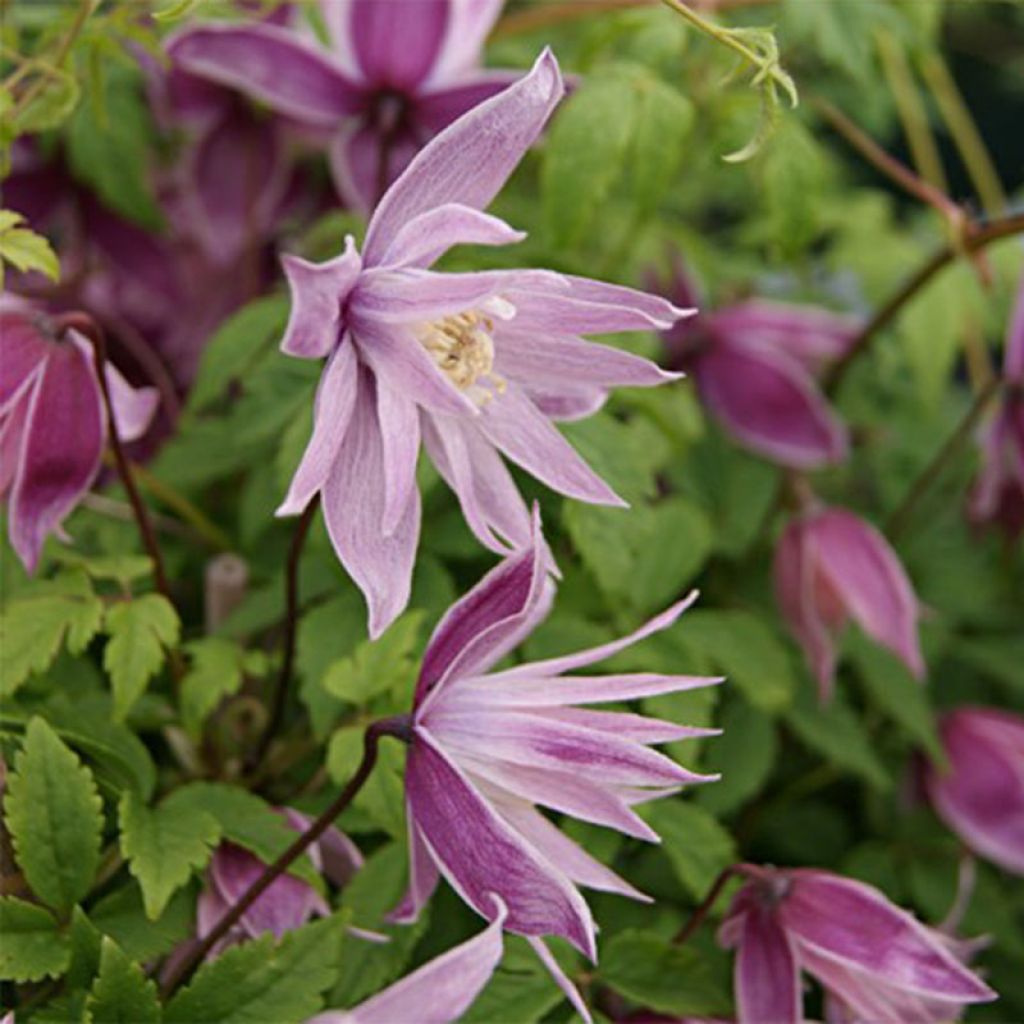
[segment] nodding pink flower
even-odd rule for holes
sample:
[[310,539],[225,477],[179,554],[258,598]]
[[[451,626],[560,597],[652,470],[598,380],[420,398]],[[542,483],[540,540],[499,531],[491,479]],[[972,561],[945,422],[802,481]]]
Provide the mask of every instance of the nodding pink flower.
[[506,930],[525,936],[582,1015],[588,1016],[584,1005],[543,944],[544,936],[562,936],[592,960],[596,959],[595,927],[577,885],[643,900],[648,898],[585,852],[537,810],[537,805],[655,843],[658,835],[633,811],[634,805],[677,792],[682,785],[715,779],[692,773],[647,745],[717,733],[627,713],[593,710],[590,705],[682,691],[718,683],[718,679],[650,674],[564,676],[566,672],[592,665],[673,624],[694,599],[693,594],[625,638],[586,651],[494,672],[488,670],[530,633],[550,607],[553,586],[547,576],[548,558],[536,518],[532,547],[505,559],[447,612],[428,643],[415,693],[405,779],[410,848],[410,884],[394,920],[413,921],[442,876],[475,911],[489,919],[494,917],[488,894],[497,893],[508,909]]
[[501,455],[561,493],[593,504],[625,504],[570,446],[551,421],[585,417],[600,407],[612,385],[652,386],[675,378],[641,357],[584,340],[582,334],[666,328],[685,313],[663,299],[620,286],[538,270],[439,273],[427,269],[443,252],[460,243],[504,245],[524,237],[502,221],[483,212],[540,132],[564,90],[555,56],[545,50],[530,73],[447,128],[422,150],[384,197],[370,221],[362,256],[350,238],[343,254],[323,265],[284,257],[294,303],[281,349],[294,357],[327,359],[315,405],[313,434],[278,515],[299,514],[319,492],[331,541],[343,565],[367,598],[370,635],[377,636],[404,609],[408,598],[421,514],[416,468],[421,440],[439,472],[456,493],[469,526],[483,544],[500,555],[530,544],[530,516]]
[[[106,444],[108,426],[90,342],[75,330],[65,330],[39,307],[9,295],[0,296],[0,495],[8,502],[8,528],[11,545],[28,571],[34,572],[45,537],[52,533],[62,535],[61,524],[91,486],[98,473]],[[110,363],[104,368],[119,434],[126,442],[142,437],[155,413],[159,395],[151,388],[134,389]]]
[[[279,939],[287,932],[299,928],[315,916],[329,916],[331,909],[322,896],[308,883],[287,874],[276,879],[242,916],[233,928],[214,948],[215,955],[234,944],[269,932]],[[224,914],[266,869],[264,862],[247,850],[230,842],[223,842],[215,851],[207,871],[205,885],[197,903],[197,935],[200,940],[209,933]],[[344,886],[362,865],[363,859],[359,850],[347,836],[332,826],[308,851],[314,868],[339,887]],[[290,827],[300,833],[311,824],[307,817],[287,807],[281,812]]]
[[721,945],[736,948],[734,980],[738,1020],[743,1024],[798,1024],[803,1020],[800,971],[810,973],[825,989],[833,1010],[830,1020],[868,1024],[925,1024],[956,1019],[966,1004],[995,1000],[996,994],[960,961],[947,937],[924,925],[872,887],[825,871],[808,869],[778,870],[746,865],[739,871],[750,879],[736,894],[718,935]]
[[368,210],[427,141],[464,113],[514,82],[516,72],[479,70],[483,41],[500,12],[503,0],[319,0],[329,42],[326,50],[311,34],[271,24],[203,25],[178,33],[168,44],[168,51],[178,64],[193,74],[242,91],[293,120],[330,133],[330,159],[335,183],[343,199],[356,208]]
[[1012,541],[1024,531],[1024,276],[1021,277],[1014,310],[1008,327],[1004,355],[1003,378],[1007,391],[993,420],[984,430],[981,441],[984,466],[972,489],[968,509],[970,519],[979,524],[997,524]]
[[1011,872],[1024,876],[1024,718],[1005,711],[978,707],[963,707],[943,715],[940,725],[941,740],[949,766],[929,764],[925,770],[925,785],[931,804],[948,827],[974,852]]
[[418,1024],[449,1024],[462,1016],[492,976],[503,955],[503,931],[507,910],[498,896],[491,892],[490,899],[495,912],[490,924],[478,935],[443,954],[354,1008],[346,1010],[329,1010],[310,1019],[306,1024],[394,1024],[405,1021],[414,1021]]
[[[662,334],[673,365],[694,375],[702,402],[742,445],[779,464],[805,470],[843,461],[848,453],[848,432],[817,386],[815,375],[825,364],[843,354],[858,330],[855,320],[818,308],[752,298],[681,322]],[[678,257],[674,257],[673,277],[665,293],[680,305],[697,305],[697,290]]]
[[776,599],[783,617],[802,647],[824,698],[830,695],[836,664],[836,637],[851,618],[868,636],[897,655],[918,679],[925,675],[917,628],[919,605],[908,576],[894,551],[876,528],[843,508],[818,508],[794,518],[786,527],[775,550],[774,571]]

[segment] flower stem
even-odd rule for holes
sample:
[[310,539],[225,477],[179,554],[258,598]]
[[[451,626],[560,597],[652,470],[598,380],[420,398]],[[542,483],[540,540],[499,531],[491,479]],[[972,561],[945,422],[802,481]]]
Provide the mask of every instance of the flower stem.
[[303,547],[319,505],[319,497],[314,497],[307,505],[299,518],[290,544],[285,575],[285,618],[284,653],[273,696],[271,713],[259,740],[247,761],[247,769],[251,771],[262,761],[283,719],[294,663],[298,623],[299,601],[299,569]]
[[695,934],[704,923],[726,884],[734,877],[758,877],[764,873],[755,864],[737,863],[725,868],[715,880],[701,903],[695,908],[687,922],[672,940],[674,945],[683,945]]
[[377,721],[368,726],[364,735],[364,751],[362,760],[351,779],[336,799],[276,860],[271,863],[222,916],[208,933],[172,971],[162,984],[162,996],[165,1000],[188,979],[213,948],[237,923],[245,913],[263,894],[330,826],[337,817],[345,810],[367,781],[376,763],[379,739],[386,734],[408,741],[411,720],[407,714]]

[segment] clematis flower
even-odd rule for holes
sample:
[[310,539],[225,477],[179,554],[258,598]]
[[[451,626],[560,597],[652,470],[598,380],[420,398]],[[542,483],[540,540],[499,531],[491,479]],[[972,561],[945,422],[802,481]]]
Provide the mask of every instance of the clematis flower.
[[997,994],[959,961],[946,937],[918,922],[911,914],[889,902],[878,889],[831,873],[812,869],[778,870],[745,865],[741,871],[751,880],[737,892],[719,932],[720,945],[737,948],[733,979],[740,1024],[798,1024],[803,1020],[799,973],[804,970],[819,981],[833,1005],[833,1020],[869,1024],[898,1024],[948,1021],[957,1018],[965,1005],[997,999]]
[[[286,874],[276,879],[243,915],[235,926],[214,948],[215,955],[234,944],[269,932],[279,939],[287,932],[299,928],[315,916],[330,916],[331,909],[322,896],[306,882]],[[233,904],[266,869],[264,862],[247,850],[230,842],[224,842],[215,850],[206,875],[206,882],[197,902],[197,932],[199,940],[204,938]],[[363,864],[362,855],[354,843],[338,829],[331,827],[308,851],[314,868],[338,887],[343,887]],[[297,833],[309,828],[310,820],[290,807],[281,812],[288,825]]]
[[625,504],[558,433],[551,420],[582,418],[599,408],[612,385],[652,386],[674,378],[646,359],[584,340],[580,335],[667,327],[685,313],[662,299],[624,287],[534,270],[449,274],[426,269],[446,250],[459,243],[503,245],[524,237],[499,219],[482,213],[541,130],[564,90],[555,56],[545,50],[528,76],[455,122],[420,152],[373,213],[361,256],[350,238],[343,254],[323,265],[284,257],[294,304],[281,349],[294,357],[328,359],[316,399],[313,434],[278,515],[298,514],[319,492],[330,536],[339,558],[368,601],[370,634],[376,637],[406,606],[420,527],[420,499],[415,476],[421,440],[439,472],[456,493],[469,526],[484,545],[501,555],[530,543],[530,515],[500,455],[567,496],[598,504]]
[[275,24],[202,25],[184,30],[168,42],[168,52],[179,65],[196,76],[240,90],[282,115],[330,134],[329,153],[335,183],[344,201],[359,209],[368,210],[428,140],[467,111],[514,82],[515,72],[479,70],[483,41],[500,12],[502,0],[321,0],[320,8],[329,39],[327,50],[307,34]]
[[898,656],[916,677],[923,677],[925,669],[917,632],[918,602],[902,564],[879,530],[845,509],[817,507],[789,522],[777,544],[774,565],[776,599],[782,614],[799,643],[818,682],[824,700],[830,694],[836,665],[835,638],[850,618],[869,636]]
[[1024,718],[1004,711],[978,707],[963,707],[943,715],[939,731],[949,767],[929,764],[925,770],[925,785],[931,804],[948,827],[979,855],[1014,873],[1024,875]]
[[587,1009],[544,945],[544,936],[561,936],[592,960],[596,959],[595,926],[577,885],[647,901],[647,897],[590,856],[537,810],[537,805],[655,843],[659,837],[632,809],[636,804],[677,792],[680,786],[715,779],[692,773],[647,745],[716,733],[628,713],[593,710],[590,705],[688,690],[720,682],[711,678],[650,674],[563,677],[563,673],[598,662],[671,625],[694,600],[693,594],[627,637],[590,650],[494,672],[489,670],[532,630],[549,609],[553,587],[545,572],[549,561],[536,519],[532,546],[504,560],[446,613],[428,644],[415,692],[405,777],[410,849],[410,884],[393,919],[413,921],[443,875],[463,899],[484,918],[494,917],[488,894],[497,893],[508,909],[505,929],[526,937],[582,1016]]
[[492,921],[483,932],[435,959],[359,1005],[349,1010],[329,1010],[310,1019],[306,1024],[394,1024],[401,1021],[415,1021],[419,1024],[447,1024],[460,1018],[473,1002],[497,968],[503,953],[502,929],[508,912],[499,898],[491,892],[490,899],[495,911]]
[[1007,333],[1004,355],[1003,375],[1006,391],[996,415],[983,433],[981,441],[984,466],[972,490],[968,510],[970,518],[977,524],[997,524],[1012,541],[1024,531],[1024,277],[1022,277]]
[[[8,531],[11,544],[29,573],[35,569],[44,540],[49,533],[61,533],[61,524],[92,484],[100,468],[108,428],[91,343],[75,330],[64,331],[40,308],[10,295],[0,296],[0,495],[8,501]],[[119,434],[125,440],[135,440],[144,433],[156,411],[158,396],[152,388],[134,389],[112,365],[106,365],[105,372]]]
[[[805,470],[843,461],[848,453],[848,432],[817,386],[814,374],[844,351],[856,333],[856,321],[820,308],[753,299],[701,314],[662,333],[674,366],[693,373],[702,401],[727,430],[745,447],[781,465]],[[681,305],[697,305],[697,290],[678,257],[674,259],[673,277],[663,292]]]

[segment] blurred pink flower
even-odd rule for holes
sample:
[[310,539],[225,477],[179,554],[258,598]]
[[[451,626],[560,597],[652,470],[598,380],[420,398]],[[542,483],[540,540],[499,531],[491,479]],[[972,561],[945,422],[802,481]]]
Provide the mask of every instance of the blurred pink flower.
[[582,1015],[588,1016],[584,1005],[543,944],[544,936],[562,936],[592,960],[596,959],[595,926],[577,885],[648,901],[646,897],[584,851],[537,810],[536,804],[655,843],[659,837],[632,809],[634,805],[677,792],[681,786],[716,778],[696,775],[648,745],[717,733],[623,712],[594,711],[585,706],[682,691],[711,685],[721,680],[657,674],[562,676],[600,661],[673,624],[696,596],[683,600],[627,637],[587,651],[494,672],[488,670],[527,636],[549,610],[553,587],[546,575],[546,549],[536,520],[532,547],[505,559],[447,612],[429,642],[415,692],[406,778],[411,868],[409,889],[394,917],[413,921],[443,875],[470,906],[489,920],[493,915],[488,894],[497,893],[508,909],[507,930],[525,936]]
[[978,707],[962,707],[944,715],[940,725],[942,743],[949,768],[929,763],[925,770],[925,784],[930,801],[940,817],[974,852],[1013,873],[1024,875],[1024,718],[1005,711]]
[[782,615],[802,647],[824,698],[830,695],[836,662],[836,638],[850,618],[869,636],[898,656],[916,677],[924,677],[925,666],[920,649],[917,626],[920,606],[901,562],[879,530],[843,508],[819,507],[795,517],[784,529],[776,549],[774,567],[776,599]]
[[738,891],[720,928],[719,941],[724,947],[737,949],[734,976],[738,1020],[743,1024],[798,1024],[803,1021],[800,970],[813,975],[825,990],[832,1009],[829,1020],[870,1024],[928,1024],[956,1019],[967,1004],[994,1000],[998,996],[960,962],[947,937],[927,927],[871,886],[828,872],[809,869],[782,870],[745,865],[743,872],[750,880]]
[[[39,306],[6,294],[0,297],[0,497],[7,498],[9,542],[29,572],[35,569],[43,543],[50,533],[62,534],[61,525],[99,474],[108,428],[91,343],[75,330],[65,330]],[[110,363],[104,370],[119,434],[127,442],[143,435],[155,413],[159,397],[152,388],[134,389]]]
[[308,32],[271,24],[207,24],[183,30],[168,42],[168,53],[192,74],[242,91],[291,119],[330,132],[330,159],[337,188],[345,201],[367,211],[430,138],[475,106],[514,82],[518,72],[479,70],[483,41],[500,12],[503,0],[319,0],[329,42],[326,48]]

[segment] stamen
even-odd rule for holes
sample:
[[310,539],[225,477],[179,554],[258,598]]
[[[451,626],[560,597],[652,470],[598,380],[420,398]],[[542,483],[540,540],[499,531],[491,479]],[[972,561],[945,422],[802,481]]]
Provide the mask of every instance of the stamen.
[[458,389],[467,394],[480,407],[506,390],[507,383],[493,371],[494,359],[494,344],[491,335],[494,329],[494,321],[491,317],[471,309],[425,325],[418,332],[418,339],[439,367]]

